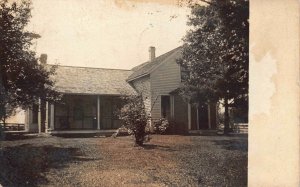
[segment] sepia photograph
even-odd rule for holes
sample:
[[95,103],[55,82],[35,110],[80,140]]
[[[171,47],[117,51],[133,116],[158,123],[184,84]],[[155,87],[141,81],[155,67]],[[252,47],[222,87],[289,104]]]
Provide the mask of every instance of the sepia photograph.
[[[258,131],[251,131],[253,140],[251,158],[248,155],[248,127],[255,129],[260,122],[254,122],[258,115],[267,114],[275,120],[277,116],[262,104],[260,97],[268,96],[262,101],[267,102],[273,95],[268,93],[278,91],[278,85],[265,84],[265,80],[273,79],[278,71],[271,48],[264,49],[260,59],[249,39],[250,16],[255,19],[256,14],[250,14],[249,0],[71,0],[0,0],[0,187],[23,186],[223,186],[233,187],[254,186],[295,186],[290,183],[263,183],[264,177],[256,177],[253,170],[249,171],[249,163],[261,164],[258,158],[266,159],[259,156],[260,140],[267,144],[267,140],[261,138],[277,132],[277,126],[269,127],[260,126]],[[272,168],[279,170],[275,162],[255,174],[272,172]],[[257,61],[275,62],[268,67],[258,66]],[[249,66],[252,67],[252,80],[257,81],[249,86]],[[263,35],[257,42],[267,41],[268,35]],[[284,164],[291,165],[289,155],[286,159]],[[260,19],[268,18],[267,14],[260,14]],[[270,78],[263,80],[257,72]],[[267,150],[274,145],[270,142],[269,146],[261,148]],[[249,186],[249,177],[256,182]],[[255,57],[251,57],[249,50],[255,52]],[[249,94],[253,99],[250,108],[249,101]],[[286,114],[277,112],[283,119]],[[282,151],[280,146],[273,149]],[[252,3],[256,7],[260,7],[258,3]],[[263,152],[268,155],[276,152]],[[291,110],[299,113],[298,108]]]

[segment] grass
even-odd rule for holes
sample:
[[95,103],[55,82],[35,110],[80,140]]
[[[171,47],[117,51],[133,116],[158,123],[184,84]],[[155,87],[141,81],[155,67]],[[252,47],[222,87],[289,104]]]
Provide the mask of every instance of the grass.
[[142,186],[247,186],[247,136],[190,136],[168,135],[153,135],[151,141],[147,143],[143,148],[139,147],[134,147],[131,137],[103,138],[71,138],[49,137],[37,137],[18,140],[4,141],[0,141],[0,183],[4,186]]

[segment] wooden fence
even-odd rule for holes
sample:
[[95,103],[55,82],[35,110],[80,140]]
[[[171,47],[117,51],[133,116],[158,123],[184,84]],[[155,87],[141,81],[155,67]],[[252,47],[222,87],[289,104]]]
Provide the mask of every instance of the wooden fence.
[[25,131],[25,124],[15,123],[7,123],[3,124],[5,123],[0,123],[1,130],[2,129],[5,131]]

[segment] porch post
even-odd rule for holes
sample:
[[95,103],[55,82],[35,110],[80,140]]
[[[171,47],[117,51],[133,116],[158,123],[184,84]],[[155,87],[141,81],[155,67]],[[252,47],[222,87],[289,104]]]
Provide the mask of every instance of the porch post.
[[210,130],[211,128],[211,117],[210,104],[208,104],[208,124]]
[[97,129],[100,130],[100,96],[97,96]]
[[175,104],[174,99],[174,95],[171,95],[170,99],[171,101],[171,119],[174,119],[174,106]]
[[41,110],[42,108],[41,103],[41,99],[39,99],[38,104],[38,132],[40,135],[41,131]]
[[51,104],[50,107],[50,129],[53,130],[54,130],[54,119],[55,121],[54,114],[54,104]]
[[32,122],[32,118],[31,109],[29,108],[26,109],[25,121],[26,125],[25,123],[25,130],[28,131],[30,130],[30,126]]
[[33,111],[31,108],[29,111],[29,126],[28,127],[29,131],[31,131],[33,127],[32,128],[33,122]]
[[199,117],[199,104],[197,104],[197,109],[196,113],[197,111],[196,117],[197,115],[197,130],[201,129],[200,128],[199,120],[200,122]]
[[45,132],[48,133],[48,123],[49,125],[48,121],[49,123],[48,109],[48,102],[46,102],[45,106],[46,104],[45,109]]
[[191,130],[191,105],[192,104],[188,103],[188,130]]

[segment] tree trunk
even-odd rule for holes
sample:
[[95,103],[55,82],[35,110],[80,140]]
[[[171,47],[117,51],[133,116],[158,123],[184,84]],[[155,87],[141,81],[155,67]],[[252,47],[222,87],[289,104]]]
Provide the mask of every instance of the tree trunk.
[[224,134],[228,134],[229,132],[229,111],[228,100],[227,96],[225,96],[224,103],[225,103],[224,105],[225,109],[224,120]]
[[137,133],[135,135],[135,146],[143,146],[143,144],[144,140],[143,142],[144,137]]

